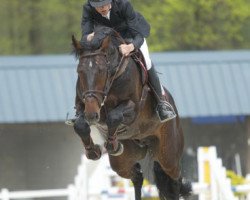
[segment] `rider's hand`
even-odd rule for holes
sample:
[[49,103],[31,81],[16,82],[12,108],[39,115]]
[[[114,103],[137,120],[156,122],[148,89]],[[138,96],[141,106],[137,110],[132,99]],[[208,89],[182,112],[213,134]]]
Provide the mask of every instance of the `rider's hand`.
[[122,54],[122,55],[127,56],[128,56],[130,52],[132,52],[135,48],[133,44],[134,43],[129,43],[131,44],[121,44],[119,47],[119,49]]
[[87,41],[89,42],[93,39],[94,35],[94,32],[93,32],[87,35]]

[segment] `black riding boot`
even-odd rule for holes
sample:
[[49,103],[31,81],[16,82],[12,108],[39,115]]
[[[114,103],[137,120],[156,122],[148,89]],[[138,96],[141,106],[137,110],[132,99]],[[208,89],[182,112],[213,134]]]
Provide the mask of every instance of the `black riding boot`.
[[161,86],[158,75],[157,74],[153,65],[152,66],[148,71],[149,79],[149,83],[150,83],[153,90],[154,90],[155,98],[157,100],[157,104],[156,111],[159,117],[161,122],[165,122],[170,120],[176,117],[176,114],[173,108],[170,103],[166,101],[164,96],[162,94]]

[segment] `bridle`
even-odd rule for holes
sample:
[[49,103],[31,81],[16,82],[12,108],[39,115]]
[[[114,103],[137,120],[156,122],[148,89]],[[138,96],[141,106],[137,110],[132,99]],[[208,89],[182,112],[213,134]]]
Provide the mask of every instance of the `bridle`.
[[[125,56],[122,56],[120,60],[118,65],[116,67],[115,73],[113,74],[111,74],[111,70],[107,69],[108,73],[104,89],[103,91],[99,90],[88,90],[84,92],[81,94],[79,94],[79,90],[78,93],[80,96],[82,101],[85,102],[85,99],[89,97],[93,97],[96,98],[100,107],[100,108],[104,105],[107,98],[107,96],[113,84],[114,80],[119,76],[116,75],[118,75],[126,58]],[[80,57],[82,58],[91,57],[95,56],[100,55],[104,56],[106,59],[107,61],[107,54],[100,50],[97,50],[97,51],[85,54]],[[106,63],[109,64],[109,61]]]

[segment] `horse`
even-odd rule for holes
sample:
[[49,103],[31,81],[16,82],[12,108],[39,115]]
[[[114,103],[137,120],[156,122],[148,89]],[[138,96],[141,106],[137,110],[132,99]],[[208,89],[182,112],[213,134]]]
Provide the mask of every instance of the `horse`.
[[154,182],[158,190],[160,199],[176,200],[180,198],[189,196],[191,192],[191,186],[181,175],[180,163],[184,144],[183,134],[178,113],[172,95],[166,90],[166,97],[177,113],[177,117],[167,122],[161,123],[156,113],[155,108],[156,102],[153,96],[153,92],[146,80],[146,76],[136,60],[134,54],[125,57],[120,54],[118,45],[125,42],[114,29],[106,27],[100,27],[95,29],[95,34],[93,39],[89,42],[86,38],[79,41],[72,35],[72,41],[74,50],[79,61],[77,68],[78,77],[76,85],[76,107],[78,116],[74,123],[74,131],[81,137],[87,158],[94,160],[100,159],[102,153],[99,145],[94,143],[90,134],[91,132],[90,126],[94,126],[98,129],[105,139],[105,147],[108,154],[111,168],[120,176],[127,179],[131,179],[134,186],[135,196],[135,200],[141,200],[141,191],[146,169],[154,175]]

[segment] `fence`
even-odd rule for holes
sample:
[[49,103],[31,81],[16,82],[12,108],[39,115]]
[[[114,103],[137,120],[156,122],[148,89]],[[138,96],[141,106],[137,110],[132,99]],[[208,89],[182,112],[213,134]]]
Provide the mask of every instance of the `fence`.
[[[198,168],[199,180],[199,184],[203,185],[207,185],[207,189],[203,192],[199,194],[199,200],[237,200],[241,199],[250,200],[250,183],[243,185],[232,186],[230,179],[226,175],[226,168],[222,164],[222,160],[217,157],[216,148],[214,147],[198,147]],[[233,192],[243,193],[241,198],[235,196]]]
[[[106,200],[110,199],[117,200],[134,200],[134,193],[133,188],[128,180],[121,179],[115,174],[107,164],[108,162],[108,156],[103,156],[95,170],[91,175],[88,168],[92,168],[91,164],[98,161],[90,161],[85,158],[85,156],[82,156],[82,161],[78,168],[78,171],[73,184],[69,185],[66,189],[44,190],[34,191],[25,191],[11,192],[6,189],[2,189],[0,192],[0,200],[21,199],[47,198],[52,197],[64,197],[69,200]],[[198,165],[199,181],[196,183],[192,183],[193,193],[199,195],[199,200],[239,200],[240,198],[236,197],[233,192],[241,192],[246,194],[242,197],[246,200],[250,200],[250,184],[240,185],[232,187],[230,180],[226,176],[226,170],[222,165],[222,160],[216,156],[216,147],[200,147],[198,150]],[[157,190],[155,186],[149,185],[143,187],[142,191],[142,195],[147,198],[152,197],[157,197]],[[117,182],[121,181],[122,185],[114,187],[112,178],[118,179]],[[98,184],[95,183],[97,179]]]

